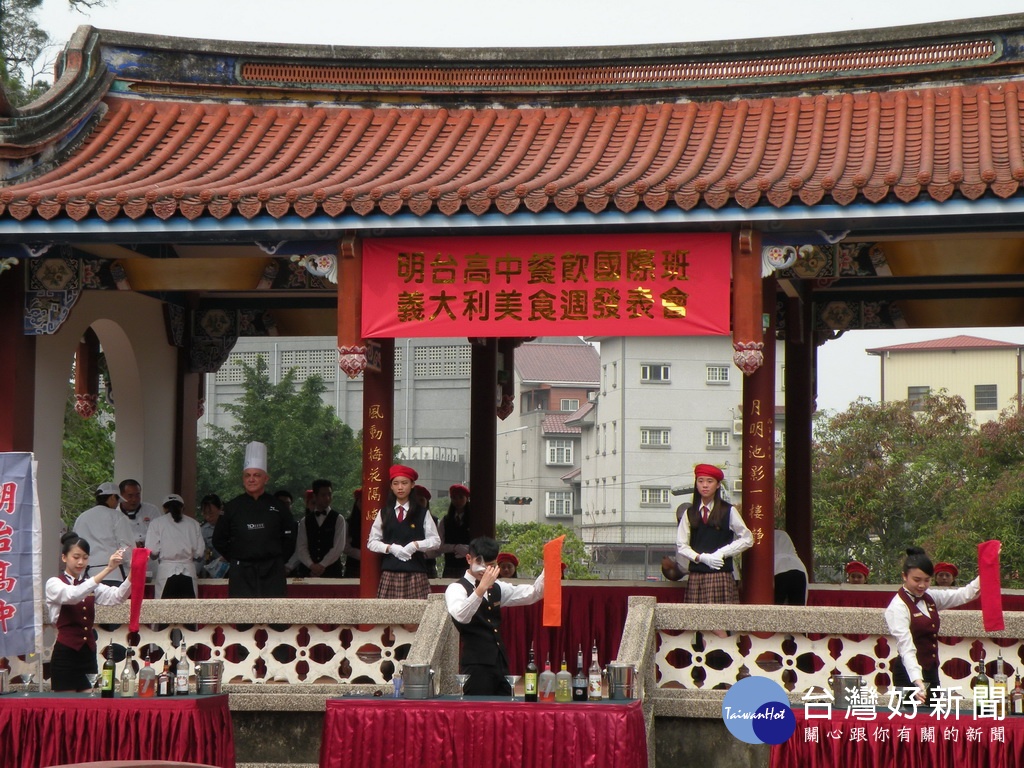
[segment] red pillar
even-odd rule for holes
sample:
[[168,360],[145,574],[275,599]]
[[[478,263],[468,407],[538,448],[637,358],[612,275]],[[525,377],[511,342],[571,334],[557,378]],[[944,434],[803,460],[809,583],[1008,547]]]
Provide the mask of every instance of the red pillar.
[[394,344],[394,339],[380,339],[380,373],[367,368],[363,374],[363,420],[362,535],[359,597],[364,598],[376,598],[379,583],[381,555],[368,551],[367,542],[371,527],[387,498],[389,487],[389,471],[393,456]]
[[815,394],[814,381],[816,346],[810,303],[800,296],[787,299],[786,309],[785,372],[785,395],[786,417],[785,442],[785,484],[786,492],[785,527],[793,542],[797,553],[807,568],[809,580],[813,581],[811,444],[812,436],[812,416],[815,409]]
[[[0,367],[0,452],[31,452],[34,446],[34,414],[36,342],[34,337],[24,335],[23,328],[25,265],[20,264],[0,274],[0,359],[3,363]],[[64,403],[56,404],[63,410]]]
[[497,339],[474,340],[471,353],[470,438],[471,459],[469,471],[472,515],[470,521],[470,536],[494,536],[496,527],[496,412],[499,386],[497,380]]

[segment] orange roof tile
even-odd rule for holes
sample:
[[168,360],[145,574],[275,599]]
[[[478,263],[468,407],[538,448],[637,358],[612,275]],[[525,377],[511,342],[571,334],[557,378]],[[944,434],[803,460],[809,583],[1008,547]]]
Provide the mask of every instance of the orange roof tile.
[[1021,344],[981,338],[967,335],[960,335],[941,339],[905,343],[897,345],[875,348],[865,350],[870,354],[876,354],[894,351],[934,351],[968,349],[1012,349],[1021,347]]

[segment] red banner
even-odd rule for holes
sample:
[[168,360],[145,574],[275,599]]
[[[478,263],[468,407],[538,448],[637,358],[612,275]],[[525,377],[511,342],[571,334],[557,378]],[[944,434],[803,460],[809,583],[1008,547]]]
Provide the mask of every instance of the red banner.
[[729,335],[731,243],[726,234],[632,234],[438,238],[370,238],[363,243],[362,330],[363,338],[426,337],[637,336]]

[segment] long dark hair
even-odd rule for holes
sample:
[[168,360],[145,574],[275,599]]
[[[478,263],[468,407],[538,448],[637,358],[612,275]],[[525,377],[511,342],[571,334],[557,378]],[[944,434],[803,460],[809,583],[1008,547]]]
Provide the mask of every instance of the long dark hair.
[[[722,481],[719,481],[718,487],[716,488],[711,506],[711,511],[709,515],[709,522],[713,521],[715,525],[721,525],[721,520],[725,515],[725,509],[726,503],[721,499],[722,487]],[[703,502],[701,495],[695,484],[690,509],[699,510]]]
[[905,550],[907,555],[904,561],[902,572],[905,576],[913,569],[918,569],[925,573],[931,578],[934,574],[934,567],[932,562],[923,549],[919,547],[910,547]]
[[88,541],[73,532],[67,532],[61,536],[61,549],[62,555],[67,555],[73,547],[77,546],[88,555],[90,552],[90,546]]
[[183,504],[173,500],[169,500],[163,504],[165,509],[169,510],[170,513],[174,522],[178,523],[182,520],[183,514]]

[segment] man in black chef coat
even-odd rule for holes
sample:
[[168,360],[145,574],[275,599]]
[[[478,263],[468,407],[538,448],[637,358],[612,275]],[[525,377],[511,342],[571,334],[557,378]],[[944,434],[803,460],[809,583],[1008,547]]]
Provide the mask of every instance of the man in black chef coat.
[[245,492],[228,502],[216,524],[213,537],[214,548],[230,563],[228,597],[286,597],[285,563],[291,555],[295,544],[296,524],[289,510],[265,490],[269,477],[267,470],[267,451],[264,443],[250,442],[246,447],[242,482]]

